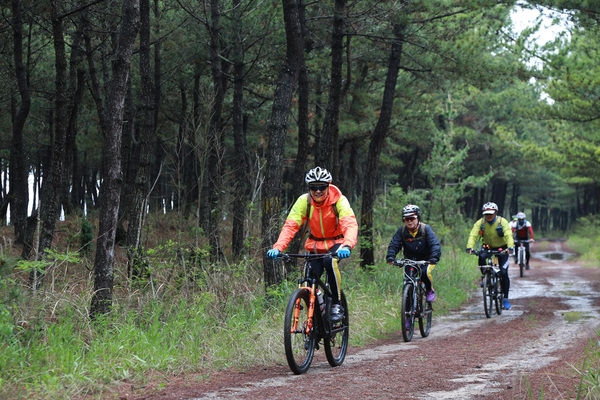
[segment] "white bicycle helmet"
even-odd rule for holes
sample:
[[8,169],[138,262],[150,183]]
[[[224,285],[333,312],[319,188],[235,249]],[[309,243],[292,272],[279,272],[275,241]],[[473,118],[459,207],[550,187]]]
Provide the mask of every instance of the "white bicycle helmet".
[[325,168],[317,167],[312,169],[306,174],[305,178],[305,182],[308,184],[320,182],[332,183],[332,176]]
[[521,212],[520,211],[517,215],[517,219],[522,220],[524,220],[526,217],[525,213]]
[[403,208],[402,213],[403,219],[404,217],[415,216],[419,217],[421,216],[421,212],[419,207],[415,205],[409,204]]
[[489,203],[485,203],[482,208],[482,211],[484,215],[489,214],[494,214],[498,212],[498,208],[497,204],[492,202],[487,202]]

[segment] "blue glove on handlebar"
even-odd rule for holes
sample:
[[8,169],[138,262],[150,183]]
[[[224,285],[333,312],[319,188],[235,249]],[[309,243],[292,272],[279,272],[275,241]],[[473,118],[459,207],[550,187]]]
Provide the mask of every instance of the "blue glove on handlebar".
[[266,254],[268,258],[273,259],[277,258],[281,253],[278,249],[269,249]]
[[350,250],[348,247],[344,247],[337,250],[337,255],[339,259],[342,259],[350,257]]

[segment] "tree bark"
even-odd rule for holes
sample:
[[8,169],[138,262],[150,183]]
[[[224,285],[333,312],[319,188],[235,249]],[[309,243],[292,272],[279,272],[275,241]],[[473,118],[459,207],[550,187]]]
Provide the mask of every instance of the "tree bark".
[[300,17],[299,0],[282,0],[287,44],[285,61],[280,70],[274,97],[272,114],[269,129],[269,142],[267,152],[267,161],[265,181],[263,186],[261,203],[262,213],[262,222],[261,220],[264,279],[266,286],[276,285],[282,282],[284,278],[284,271],[272,260],[266,258],[266,252],[276,241],[281,223],[280,219],[281,211],[280,194],[283,172],[283,159],[286,135],[289,123],[289,117],[292,100],[298,79],[303,53],[303,38]]
[[372,134],[368,153],[364,183],[362,194],[361,222],[360,227],[361,259],[361,267],[371,266],[375,264],[373,245],[373,208],[375,200],[375,193],[378,167],[381,150],[388,132],[389,125],[391,120],[396,84],[400,67],[403,45],[404,33],[405,25],[398,23],[394,23],[393,27],[394,39],[392,43],[380,115],[378,122]]
[[213,262],[219,261],[223,256],[219,228],[220,212],[221,206],[219,202],[220,192],[222,185],[220,181],[222,171],[223,147],[223,133],[222,112],[225,93],[226,79],[222,66],[220,50],[221,30],[220,22],[221,12],[220,0],[211,0],[211,21],[209,29],[210,38],[210,60],[213,85],[213,99],[209,121],[208,143],[208,154],[206,166],[206,175],[204,181],[203,191],[208,202],[209,209],[206,215],[208,221],[206,233],[209,239],[211,258]]
[[244,49],[242,45],[242,13],[240,0],[233,0],[234,40],[233,45],[234,51],[233,55],[234,65],[234,89],[232,110],[233,116],[233,130],[235,157],[235,174],[237,182],[235,186],[237,201],[234,210],[232,233],[232,252],[235,257],[239,257],[243,254],[245,239],[245,224],[247,205],[249,205],[251,193],[250,180],[250,160],[247,147],[246,134],[243,111],[244,67]]
[[28,177],[23,138],[24,127],[31,107],[31,101],[27,73],[23,60],[23,31],[22,4],[21,0],[12,0],[12,6],[13,20],[12,24],[13,30],[13,51],[15,72],[20,98],[19,108],[13,112],[13,123],[10,159],[10,186],[12,194],[11,207],[11,223],[14,227],[16,243],[24,243],[28,201]]
[[103,155],[104,169],[100,200],[99,226],[94,267],[94,290],[91,302],[90,315],[92,319],[101,314],[105,314],[110,311],[112,304],[114,273],[113,269],[115,245],[115,236],[118,219],[119,204],[122,181],[121,160],[121,142],[124,107],[124,102],[127,90],[133,46],[139,29],[140,11],[140,0],[123,0],[122,21],[112,68],[112,78],[110,92],[107,102],[107,127],[104,138]]
[[[308,169],[307,164],[310,148],[309,107],[310,96],[309,75],[304,56],[300,60],[300,67],[298,79],[298,115],[297,119],[298,129],[298,147],[292,175],[293,183],[291,192],[292,198],[296,198],[306,191],[305,176]],[[308,35],[305,17],[305,5],[303,0],[299,1],[299,18],[304,40],[304,50],[307,54],[312,44],[306,42]],[[290,253],[297,253],[302,245],[302,239],[300,231],[289,246]],[[292,264],[286,265],[289,269],[293,268]],[[286,277],[290,271],[284,271]]]
[[140,277],[142,272],[139,268],[138,260],[141,255],[141,234],[146,212],[147,200],[150,188],[150,174],[154,144],[155,130],[154,112],[155,88],[152,77],[150,49],[150,0],[140,0],[140,63],[141,85],[141,107],[139,120],[139,131],[138,142],[135,147],[137,154],[134,158],[137,167],[133,182],[129,206],[128,217],[127,241],[128,257],[128,273],[132,276]]
[[331,81],[329,91],[329,97],[322,130],[321,139],[321,146],[317,149],[318,155],[316,158],[319,166],[329,169],[335,176],[339,176],[339,161],[338,130],[341,100],[343,75],[342,71],[343,65],[343,43],[345,22],[344,15],[346,4],[346,0],[335,0],[335,6],[333,18],[333,28],[331,50]]
[[[54,121],[54,137],[50,165],[47,176],[44,176],[40,197],[40,207],[41,229],[37,256],[38,260],[44,257],[46,250],[51,247],[55,225],[60,209],[60,190],[63,179],[66,150],[66,144],[69,116],[69,96],[67,82],[67,63],[63,27],[63,23],[59,14],[57,1],[52,1],[51,6],[51,16],[55,57],[55,89],[54,100],[55,104]],[[30,284],[36,290],[40,285],[43,279],[44,271],[33,270],[30,275]]]

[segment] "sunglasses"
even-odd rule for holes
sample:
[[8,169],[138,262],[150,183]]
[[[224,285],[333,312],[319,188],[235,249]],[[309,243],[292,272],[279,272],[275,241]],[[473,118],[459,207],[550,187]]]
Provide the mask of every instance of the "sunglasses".
[[317,191],[325,191],[328,187],[330,185],[317,185],[313,186],[309,186],[310,191],[316,192]]
[[418,218],[414,216],[411,217],[407,217],[403,218],[405,222],[406,221],[407,222],[412,221]]

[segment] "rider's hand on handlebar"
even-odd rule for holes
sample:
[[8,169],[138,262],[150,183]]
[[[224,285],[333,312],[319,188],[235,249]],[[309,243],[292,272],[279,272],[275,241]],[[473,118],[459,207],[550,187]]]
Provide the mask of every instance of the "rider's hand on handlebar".
[[268,258],[273,259],[277,258],[281,253],[278,249],[269,249],[266,254]]
[[509,249],[508,247],[508,251],[509,255],[514,255],[515,251],[514,252],[514,248],[510,247]]
[[468,254],[472,254],[473,250],[472,248],[467,248],[466,251]]
[[343,247],[337,250],[337,257],[340,259],[342,259],[350,257],[350,248],[346,247]]

